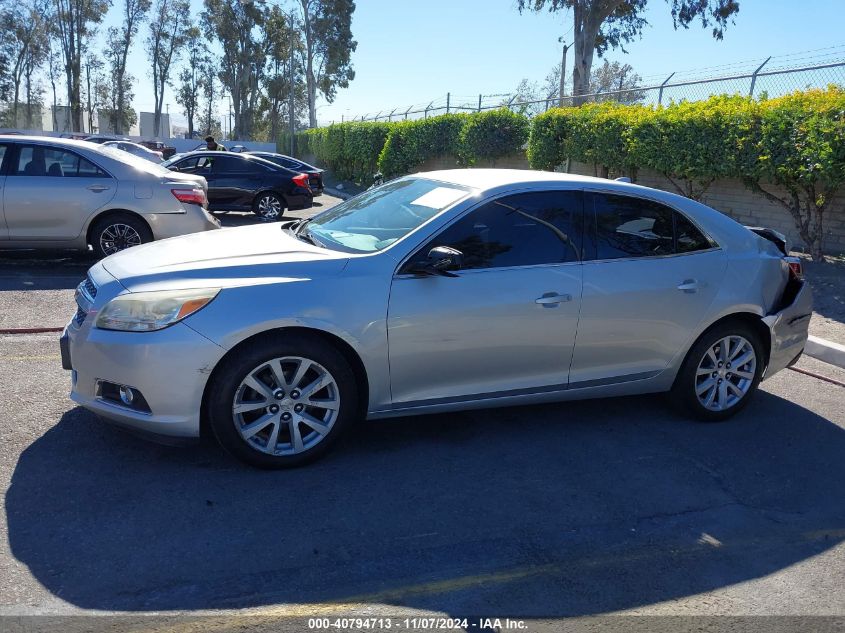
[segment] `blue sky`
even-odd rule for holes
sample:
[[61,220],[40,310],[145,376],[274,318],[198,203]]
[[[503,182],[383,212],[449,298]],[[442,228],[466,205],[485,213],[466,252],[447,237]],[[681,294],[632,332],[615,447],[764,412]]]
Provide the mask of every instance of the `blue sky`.
[[[512,92],[523,77],[539,83],[560,59],[561,47],[557,40],[562,34],[571,42],[571,15],[518,13],[515,0],[358,0],[352,28],[359,47],[352,57],[357,76],[348,89],[339,91],[334,103],[319,102],[318,118],[321,123],[357,116],[441,100],[450,92],[457,98]],[[802,62],[800,58],[845,59],[845,34],[842,29],[843,0],[740,0],[741,10],[722,41],[713,40],[709,31],[696,25],[687,30],[674,31],[667,3],[663,0],[650,0],[647,18],[650,23],[640,40],[626,46],[628,55],[619,50],[608,52],[607,59],[629,63],[647,83],[658,83],[670,73],[705,69],[697,75],[727,73],[748,69],[769,55],[782,56],[812,50],[805,56],[774,58],[771,63]],[[153,95],[147,72],[148,66],[139,40],[130,60],[130,69],[139,81],[135,91],[135,109],[152,111]],[[167,97],[174,122],[182,119],[171,92]],[[120,21],[114,7],[107,23]],[[202,0],[193,0],[197,17]]]

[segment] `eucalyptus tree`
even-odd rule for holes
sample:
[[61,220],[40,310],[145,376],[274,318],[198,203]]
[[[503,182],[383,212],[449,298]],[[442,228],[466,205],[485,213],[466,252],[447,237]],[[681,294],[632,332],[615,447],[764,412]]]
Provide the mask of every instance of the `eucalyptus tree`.
[[187,32],[190,26],[190,0],[154,0],[148,34],[145,41],[147,55],[152,68],[154,99],[154,136],[158,137],[161,132],[161,117],[164,101],[165,88],[170,78],[171,66],[178,57],[187,39]]
[[[572,81],[574,100],[576,104],[584,102],[584,96],[590,93],[590,81],[593,58],[597,52],[600,57],[607,49],[619,47],[639,37],[648,22],[644,16],[649,0],[517,0],[518,10],[539,12],[547,9],[551,13],[572,11],[572,20],[574,59]],[[704,27],[712,27],[712,36],[721,40],[728,24],[739,11],[739,2],[735,0],[666,0],[675,27],[688,28],[693,21],[698,21]]]

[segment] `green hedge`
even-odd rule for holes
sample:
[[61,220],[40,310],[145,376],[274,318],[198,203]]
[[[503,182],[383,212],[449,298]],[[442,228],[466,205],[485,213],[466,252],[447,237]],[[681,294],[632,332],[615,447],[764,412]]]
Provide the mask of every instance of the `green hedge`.
[[[570,160],[595,164],[605,176],[611,171],[635,174],[638,168],[649,168],[664,174],[681,194],[699,200],[714,180],[724,178],[739,178],[753,191],[785,208],[791,214],[797,230],[814,259],[821,259],[825,215],[834,196],[845,184],[845,90],[832,86],[825,90],[811,90],[760,101],[734,96],[715,96],[701,102],[683,102],[655,108],[606,104],[551,110],[533,120],[527,153],[532,168],[554,169]],[[769,187],[769,182],[785,188],[788,195],[784,196]]]
[[413,172],[428,159],[445,156],[455,157],[455,165],[475,165],[520,151],[528,140],[529,121],[523,116],[503,109],[474,114],[449,114],[418,120],[391,123],[379,122],[349,122],[312,129],[296,134],[297,155],[302,156],[308,154],[314,155],[320,165],[328,168],[341,177],[366,183],[377,169],[389,178]]
[[429,118],[397,123],[391,130],[379,157],[378,164],[379,170],[388,178],[410,173],[424,163],[427,159],[442,156],[458,156],[461,131],[469,116],[465,114],[448,114]]
[[[574,108],[555,108],[531,120],[504,109],[473,114],[449,114],[420,120],[391,123],[342,123],[297,134],[298,155],[310,154],[340,176],[366,183],[377,168],[389,178],[412,172],[432,157],[454,157],[456,166],[493,163],[501,157],[521,151],[527,141],[527,155],[532,168],[553,170],[571,160],[595,164],[600,174],[625,173],[635,176],[638,169],[649,168],[664,174],[682,194],[699,200],[713,181],[723,178],[739,178],[753,191],[788,210],[812,257],[821,259],[825,215],[834,196],[845,184],[845,90],[833,86],[825,90],[812,90],[760,101],[742,97],[717,96],[701,102],[682,102],[664,107],[628,106],[611,103],[592,104]],[[771,182],[785,189],[787,196],[770,187]]]

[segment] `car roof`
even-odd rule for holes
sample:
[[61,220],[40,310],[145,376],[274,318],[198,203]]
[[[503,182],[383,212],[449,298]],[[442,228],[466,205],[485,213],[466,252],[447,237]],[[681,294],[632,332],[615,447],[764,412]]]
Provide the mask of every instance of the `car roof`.
[[90,141],[38,135],[0,135],[0,139],[6,138],[10,141],[27,143],[31,142],[36,143],[46,143],[60,146],[73,147],[88,150],[96,149],[98,145]]

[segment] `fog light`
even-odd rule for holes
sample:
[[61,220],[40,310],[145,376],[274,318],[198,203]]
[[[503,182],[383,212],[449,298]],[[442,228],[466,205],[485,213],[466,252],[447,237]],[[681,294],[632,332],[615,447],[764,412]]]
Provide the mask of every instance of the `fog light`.
[[119,388],[119,395],[122,402],[128,406],[132,406],[134,399],[134,392],[132,388],[122,384]]

